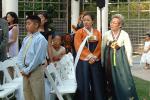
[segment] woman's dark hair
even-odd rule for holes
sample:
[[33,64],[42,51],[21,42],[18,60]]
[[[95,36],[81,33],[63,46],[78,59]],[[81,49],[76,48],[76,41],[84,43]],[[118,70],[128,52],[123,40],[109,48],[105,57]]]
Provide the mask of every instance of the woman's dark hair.
[[150,37],[150,34],[148,33],[144,36],[146,36]]
[[41,15],[40,14],[44,16],[46,20],[47,18],[48,20],[48,14],[45,12],[41,12],[37,15]]
[[41,12],[37,15],[42,15],[46,18],[44,19],[47,19],[47,22],[44,23],[44,30],[47,34],[49,31],[49,27],[48,14],[45,12]]
[[18,24],[18,17],[16,13],[14,12],[9,12],[6,14],[6,18],[8,14],[9,15],[14,18],[13,24]]
[[56,35],[55,34],[55,28],[51,26],[50,22],[51,24],[51,20],[49,19],[51,19],[50,14],[49,16],[47,12],[41,12],[39,13],[38,14],[38,15],[42,15],[46,18],[44,19],[47,19],[47,22],[44,23],[44,30],[46,34]]
[[94,17],[91,13],[86,12],[83,16],[83,18],[86,16],[90,16],[93,22],[95,18]]

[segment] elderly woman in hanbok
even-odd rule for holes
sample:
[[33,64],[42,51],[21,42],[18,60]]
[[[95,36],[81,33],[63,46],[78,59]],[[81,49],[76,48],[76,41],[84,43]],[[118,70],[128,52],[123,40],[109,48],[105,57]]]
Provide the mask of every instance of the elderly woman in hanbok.
[[104,94],[103,83],[104,81],[102,76],[103,74],[101,63],[101,42],[101,33],[96,29],[95,29],[92,27],[93,23],[93,17],[88,13],[83,16],[83,21],[84,27],[78,30],[75,34],[74,43],[77,54],[75,61],[76,71],[77,89],[75,97],[75,100],[104,100]]
[[128,33],[123,30],[122,31],[123,20],[123,16],[119,14],[117,14],[112,16],[112,19],[110,23],[110,29],[112,30],[107,31],[103,36],[102,46],[103,50],[103,57],[102,55],[103,60],[103,64],[105,69],[105,83],[106,87],[105,87],[108,100],[138,100],[138,97],[136,93],[136,90],[132,75],[131,74],[130,68],[132,65],[132,48],[130,39]]

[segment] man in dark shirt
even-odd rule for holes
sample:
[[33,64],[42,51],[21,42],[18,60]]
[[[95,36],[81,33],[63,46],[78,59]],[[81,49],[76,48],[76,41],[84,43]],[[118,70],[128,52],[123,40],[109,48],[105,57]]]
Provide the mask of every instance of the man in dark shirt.
[[0,61],[4,61],[7,57],[7,53],[6,49],[8,40],[8,25],[6,20],[1,18],[0,19],[0,31],[1,29],[0,33],[1,31],[0,38]]
[[[0,19],[0,61],[4,61],[7,57],[7,53],[6,49],[8,38],[8,25],[6,20],[1,18]],[[3,84],[3,78],[4,74],[3,71],[0,71],[0,84]],[[0,90],[4,90],[2,89],[0,88]]]

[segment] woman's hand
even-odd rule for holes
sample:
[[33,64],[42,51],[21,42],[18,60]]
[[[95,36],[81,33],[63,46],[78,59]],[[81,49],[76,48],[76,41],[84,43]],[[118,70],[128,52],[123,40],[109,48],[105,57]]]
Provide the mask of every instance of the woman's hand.
[[89,60],[90,65],[91,64],[95,63],[95,62],[97,58],[96,56],[92,56]]
[[59,57],[55,56],[51,59],[53,59],[53,61],[59,61],[61,59]]

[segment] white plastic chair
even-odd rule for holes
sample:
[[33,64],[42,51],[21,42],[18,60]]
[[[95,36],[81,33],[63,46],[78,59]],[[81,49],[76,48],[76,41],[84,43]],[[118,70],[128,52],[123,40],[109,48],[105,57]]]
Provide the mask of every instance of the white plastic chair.
[[[5,78],[6,72],[4,70],[2,61],[1,63],[0,61],[0,71],[3,71],[4,72],[4,76],[2,77],[4,77],[2,81],[3,81],[3,84],[0,86],[1,90],[0,93],[0,97],[1,99],[5,99],[8,100],[14,96],[15,88],[11,86],[10,88],[10,86],[6,86],[5,82],[4,84],[5,80]],[[8,97],[8,95],[10,95],[11,93],[12,95]],[[8,74],[8,73],[7,72],[7,74]]]
[[17,57],[13,57],[13,58],[8,59],[3,62],[4,65],[2,66],[5,68],[12,67],[14,70],[14,76],[13,74],[14,78],[21,77],[22,77],[20,73],[19,66],[18,68],[17,61]]
[[13,66],[12,67],[14,68],[15,72],[14,77],[22,77],[21,72],[20,74],[20,70],[17,64],[17,56],[9,59],[12,61]]
[[64,100],[63,97],[64,93],[65,94],[75,93],[77,85],[76,87],[76,81],[74,79],[62,80],[61,79],[54,65],[54,63],[53,65],[52,63],[48,65],[46,69],[45,67],[45,73],[47,77],[50,82],[53,89],[51,92],[52,93],[56,94],[59,100]]
[[67,53],[69,54],[65,54],[61,59],[61,60],[56,63],[56,68],[59,72],[60,76],[62,80],[73,79],[75,80],[75,69],[73,63],[74,65],[73,57],[71,53]]
[[[7,100],[11,99],[14,95],[13,93],[15,92],[15,89],[11,88],[5,88],[1,87],[5,90],[0,91],[0,98],[3,99],[5,98]],[[12,94],[12,96],[10,97],[7,96],[9,95]]]
[[[23,100],[23,80],[18,67],[16,61],[18,61],[11,58],[6,60],[2,63],[3,70],[4,72],[4,76],[6,77],[4,77],[6,81],[5,82],[3,86],[5,88],[14,88],[15,89],[15,93],[17,100]],[[11,65],[14,69],[15,75],[14,74],[14,78],[13,80],[8,72],[8,67],[10,67]]]

